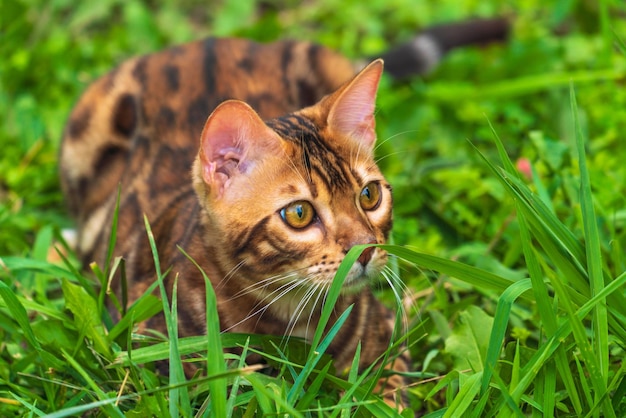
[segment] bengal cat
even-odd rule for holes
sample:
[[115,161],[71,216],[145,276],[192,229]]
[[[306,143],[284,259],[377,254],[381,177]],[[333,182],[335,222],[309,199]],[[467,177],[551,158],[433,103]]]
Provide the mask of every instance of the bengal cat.
[[[355,64],[323,47],[304,42],[287,41],[265,44],[239,39],[207,39],[127,61],[90,85],[72,111],[63,138],[60,156],[62,186],[78,228],[77,252],[84,263],[104,263],[119,189],[119,218],[115,254],[125,257],[129,304],[138,298],[155,281],[155,269],[143,221],[144,213],[151,224],[164,272],[171,267],[166,282],[170,292],[174,278],[178,277],[179,330],[182,336],[201,335],[205,329],[205,282],[197,269],[176,247],[180,246],[205,270],[216,292],[221,329],[225,331],[313,337],[323,299],[345,254],[356,244],[385,244],[392,226],[392,190],[374,161],[376,93],[384,62],[376,59],[355,75]],[[335,310],[338,316],[351,304],[353,311],[329,348],[337,370],[349,368],[359,341],[362,345],[360,366],[372,365],[389,346],[395,315],[374,297],[369,287],[386,265],[387,253],[372,246],[364,251],[349,272]],[[486,21],[433,28],[385,57],[392,73],[400,77],[430,68],[433,59],[455,46],[502,37],[507,28],[502,21]],[[404,380],[397,375],[385,381],[385,400],[393,405]],[[405,354],[386,367],[402,372],[409,368],[409,358]],[[146,326],[164,329],[159,316]],[[119,293],[119,283],[112,286]]]

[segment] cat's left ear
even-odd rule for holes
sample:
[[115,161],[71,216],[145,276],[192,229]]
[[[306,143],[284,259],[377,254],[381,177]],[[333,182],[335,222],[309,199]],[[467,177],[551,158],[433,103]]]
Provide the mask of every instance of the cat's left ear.
[[383,59],[378,59],[367,66],[340,90],[328,114],[328,123],[331,128],[348,137],[353,138],[368,149],[372,149],[376,140],[374,111],[376,95],[383,70]]

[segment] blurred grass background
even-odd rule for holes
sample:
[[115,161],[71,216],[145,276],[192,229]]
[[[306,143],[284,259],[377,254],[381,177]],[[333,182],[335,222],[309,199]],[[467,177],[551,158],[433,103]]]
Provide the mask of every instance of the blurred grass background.
[[[586,155],[598,230],[602,269],[609,277],[617,277],[625,270],[626,162],[626,104],[625,77],[626,7],[622,1],[560,0],[549,2],[534,0],[475,0],[269,1],[239,1],[105,0],[98,2],[74,2],[67,0],[14,0],[0,4],[0,255],[45,260],[46,244],[62,228],[71,227],[58,185],[57,150],[65,120],[74,102],[88,83],[130,56],[155,51],[166,46],[208,36],[238,36],[267,41],[286,37],[316,41],[355,58],[375,55],[428,25],[473,17],[508,16],[512,22],[511,38],[504,44],[453,51],[433,73],[399,83],[384,79],[377,104],[380,166],[394,187],[395,205],[394,243],[417,251],[463,262],[516,281],[529,275],[514,201],[482,161],[474,146],[490,160],[499,159],[490,122],[513,160],[527,164],[527,185],[576,238],[583,241],[584,232],[580,193],[580,174],[569,88],[573,85],[579,107],[575,108],[586,143]],[[465,363],[444,344],[452,334],[464,335],[467,323],[487,321],[482,315],[494,315],[497,294],[404,262],[400,274],[414,296],[407,296],[407,305],[418,306],[420,316],[429,317],[428,336],[412,349],[418,369],[443,374]],[[507,338],[534,348],[543,338],[536,307],[531,303],[514,303]],[[19,352],[19,332],[8,322],[0,324],[0,353],[7,363]],[[29,286],[30,281],[6,272],[0,278],[23,298],[42,298],[47,290]],[[622,364],[624,341],[611,339],[610,351],[615,364]],[[51,306],[64,306],[59,292],[48,295]],[[0,367],[0,375],[9,383],[10,366]],[[421,400],[432,386],[414,390]],[[553,266],[549,259],[541,262],[544,269]],[[430,400],[429,408],[436,409],[436,400]]]

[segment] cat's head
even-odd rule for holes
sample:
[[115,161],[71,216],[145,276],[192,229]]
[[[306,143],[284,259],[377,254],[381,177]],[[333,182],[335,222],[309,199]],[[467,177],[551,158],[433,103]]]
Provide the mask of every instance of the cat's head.
[[[201,147],[194,168],[194,184],[205,213],[205,221],[210,235],[206,239],[225,270],[257,283],[264,279],[265,288],[274,291],[287,283],[301,284],[305,288],[329,286],[345,254],[356,244],[385,243],[391,228],[392,197],[390,187],[376,165],[373,154],[376,137],[374,116],[375,98],[383,67],[381,60],[372,63],[338,90],[315,105],[285,116],[264,122],[248,105],[239,101],[228,101],[220,105],[207,120],[202,134]],[[346,292],[353,292],[362,288],[378,275],[386,263],[388,255],[379,248],[372,247],[365,250],[349,272],[344,285]]]

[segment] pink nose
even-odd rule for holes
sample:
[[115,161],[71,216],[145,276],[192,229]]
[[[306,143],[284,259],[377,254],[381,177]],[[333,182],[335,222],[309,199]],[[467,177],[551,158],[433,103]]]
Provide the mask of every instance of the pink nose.
[[361,265],[365,267],[369,261],[370,261],[375,250],[375,247],[368,247],[361,253],[358,259],[358,261]]

